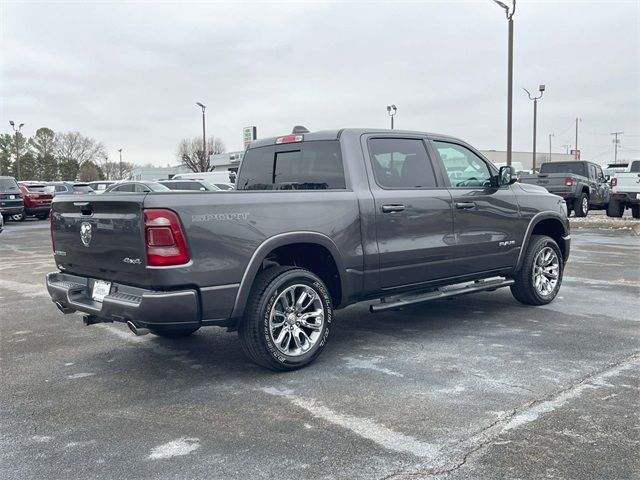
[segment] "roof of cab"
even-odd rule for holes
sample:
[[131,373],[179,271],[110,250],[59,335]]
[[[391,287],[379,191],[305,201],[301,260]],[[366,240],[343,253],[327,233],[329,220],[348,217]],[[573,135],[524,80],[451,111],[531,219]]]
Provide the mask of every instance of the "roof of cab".
[[360,136],[366,134],[381,134],[406,135],[424,135],[436,138],[463,141],[454,137],[448,135],[408,130],[395,130],[376,128],[344,128],[342,129],[317,131],[306,133],[300,133],[294,134],[288,133],[275,137],[270,137],[258,139],[251,142],[249,149],[273,145],[276,144],[276,140],[282,136],[293,135],[303,135],[305,141],[311,141],[334,140],[338,139],[344,135],[353,135]]

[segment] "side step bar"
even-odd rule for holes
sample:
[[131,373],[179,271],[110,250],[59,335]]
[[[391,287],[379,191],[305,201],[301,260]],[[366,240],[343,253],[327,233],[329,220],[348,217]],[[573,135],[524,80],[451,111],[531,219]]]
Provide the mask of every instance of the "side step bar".
[[445,298],[449,298],[481,291],[494,290],[512,285],[516,282],[512,279],[498,278],[491,278],[493,279],[481,280],[470,283],[444,287],[427,292],[404,297],[399,297],[391,301],[385,298],[381,299],[381,303],[369,307],[371,313],[394,309],[405,306],[422,303]]

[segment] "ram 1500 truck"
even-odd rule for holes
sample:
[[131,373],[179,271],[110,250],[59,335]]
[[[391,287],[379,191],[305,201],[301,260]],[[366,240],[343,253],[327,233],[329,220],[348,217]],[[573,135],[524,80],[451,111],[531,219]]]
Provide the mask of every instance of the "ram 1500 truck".
[[585,217],[590,209],[607,209],[610,197],[610,187],[600,165],[586,161],[568,161],[564,162],[553,162],[543,163],[538,174],[524,174],[517,180],[522,183],[537,185],[545,188],[551,193],[561,196],[567,203],[568,214],[572,209],[577,217]]
[[335,310],[357,302],[371,301],[371,312],[509,286],[515,298],[526,305],[544,305],[556,298],[571,245],[565,201],[540,187],[517,183],[513,167],[497,169],[469,144],[452,137],[411,131],[350,129],[309,133],[299,128],[290,135],[254,141],[246,152],[237,177],[237,190],[216,192],[154,192],[55,197],[52,208],[51,234],[57,271],[47,275],[46,284],[53,301],[63,313],[84,312],[84,323],[125,322],[135,334],[151,333],[167,337],[189,335],[204,326],[223,326],[238,331],[244,353],[257,364],[276,370],[290,370],[309,364],[321,353],[329,337]]
[[612,195],[607,211],[607,215],[611,217],[622,217],[626,208],[631,208],[633,218],[640,219],[640,160],[633,160],[624,172],[618,173],[611,179]]

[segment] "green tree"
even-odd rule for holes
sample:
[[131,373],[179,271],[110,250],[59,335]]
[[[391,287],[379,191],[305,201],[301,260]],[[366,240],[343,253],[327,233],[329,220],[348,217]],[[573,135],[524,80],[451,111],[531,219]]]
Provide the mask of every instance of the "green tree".
[[61,180],[71,181],[75,181],[77,177],[80,166],[76,160],[70,159],[64,159],[58,161],[58,168],[59,176]]
[[45,127],[38,129],[33,137],[29,140],[29,144],[36,155],[37,171],[36,177],[40,180],[51,181],[57,178],[58,163],[55,155],[56,139],[54,131]]
[[20,159],[20,167],[21,172],[20,177],[21,180],[39,180],[39,166],[36,157],[33,152],[29,151],[23,153],[21,150]]
[[12,135],[8,134],[0,134],[0,175],[10,175],[12,172],[12,163],[11,159],[14,140]]

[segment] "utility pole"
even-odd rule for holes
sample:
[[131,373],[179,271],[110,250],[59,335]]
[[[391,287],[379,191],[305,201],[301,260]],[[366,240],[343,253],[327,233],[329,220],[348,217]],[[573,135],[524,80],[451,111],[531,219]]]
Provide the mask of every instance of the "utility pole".
[[614,132],[610,134],[615,137],[613,141],[614,145],[615,145],[614,162],[616,165],[617,163],[617,158],[618,146],[620,142],[618,138],[618,136],[624,134],[624,132],[620,132]]
[[393,131],[394,127],[394,117],[397,113],[397,108],[395,104],[393,104],[387,106],[387,112],[391,119],[391,128]]
[[545,85],[541,84],[539,88],[540,95],[533,97],[527,89],[523,88],[528,95],[530,100],[534,100],[534,106],[533,129],[533,148],[532,169],[535,173],[536,167],[536,153],[537,117],[537,100],[542,98],[543,94],[545,90]]
[[516,0],[512,0],[512,8],[510,9],[506,4],[499,0],[494,0],[495,3],[505,10],[506,17],[508,21],[508,92],[507,99],[507,165],[512,165],[512,110],[513,88],[513,15],[515,14]]
[[123,174],[122,155],[122,149],[121,147],[118,151],[119,153],[119,179],[122,180],[123,178]]
[[552,161],[552,137],[555,136],[553,133],[549,133],[549,161]]
[[575,160],[579,160],[578,145],[578,125],[581,120],[579,117],[576,117],[575,126],[575,157],[574,155]]
[[14,132],[15,139],[16,157],[16,180],[20,180],[21,178],[20,161],[19,140],[18,136],[21,130],[25,123],[20,124],[16,130],[15,124],[13,121],[9,121],[10,124]]
[[205,116],[205,112],[206,106],[201,103],[202,102],[197,102],[196,105],[202,108],[202,120],[203,142],[203,166],[208,165],[208,161],[206,143],[206,139]]

